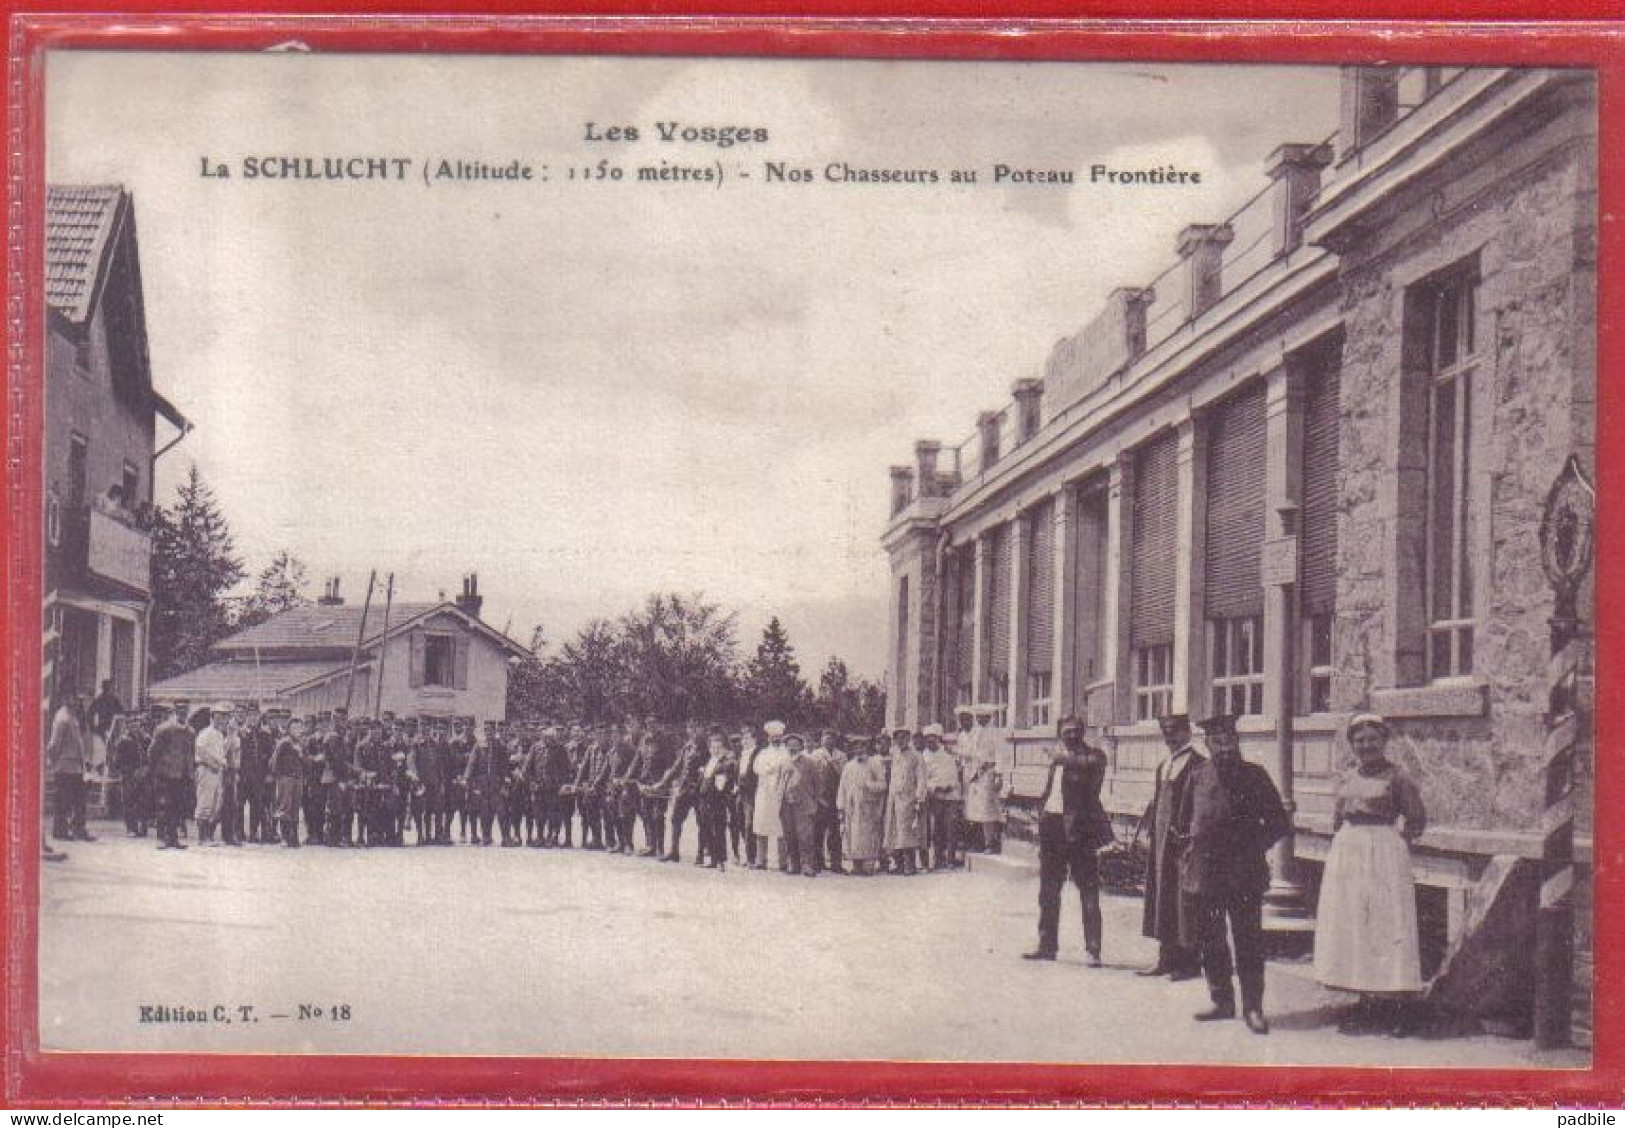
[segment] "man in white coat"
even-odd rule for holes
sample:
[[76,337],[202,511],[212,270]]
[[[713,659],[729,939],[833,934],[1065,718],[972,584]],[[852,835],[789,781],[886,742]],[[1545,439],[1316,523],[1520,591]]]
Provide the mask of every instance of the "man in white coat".
[[757,753],[754,762],[756,785],[752,823],[752,831],[757,841],[757,851],[753,869],[766,869],[770,849],[776,841],[777,854],[782,864],[787,860],[783,840],[785,833],[781,810],[786,785],[785,770],[789,766],[790,754],[784,742],[786,727],[782,721],[772,720],[763,725],[769,744]]
[[200,845],[215,845],[214,830],[222,815],[224,779],[228,764],[227,736],[224,730],[234,707],[228,703],[218,703],[210,709],[210,723],[198,734],[195,744],[196,768],[196,805],[194,814],[198,824]]

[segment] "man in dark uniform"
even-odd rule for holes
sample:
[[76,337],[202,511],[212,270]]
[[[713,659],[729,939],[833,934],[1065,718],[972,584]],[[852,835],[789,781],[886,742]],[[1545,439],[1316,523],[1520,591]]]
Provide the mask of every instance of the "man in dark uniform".
[[1057,957],[1061,896],[1069,877],[1079,892],[1087,961],[1092,968],[1101,966],[1103,924],[1099,896],[1100,880],[1097,850],[1112,840],[1112,828],[1099,797],[1108,761],[1103,751],[1085,743],[1085,722],[1082,716],[1066,717],[1058,724],[1060,743],[1050,749],[1051,762],[1044,789],[1039,798],[1039,941],[1036,950],[1026,954],[1026,959],[1053,960]]
[[525,823],[528,810],[528,746],[523,726],[518,723],[510,727],[498,722],[498,738],[503,745],[507,759],[507,771],[503,779],[501,809],[503,847],[524,846]]
[[1157,719],[1170,755],[1156,769],[1153,795],[1141,821],[1149,836],[1142,934],[1158,941],[1158,956],[1155,965],[1138,973],[1144,976],[1166,975],[1176,981],[1193,978],[1200,973],[1198,955],[1181,940],[1190,931],[1188,922],[1182,922],[1184,906],[1179,887],[1179,857],[1184,845],[1174,835],[1174,819],[1190,781],[1192,770],[1205,760],[1192,744],[1189,717],[1184,714],[1170,714]]
[[448,830],[454,814],[459,828],[459,841],[468,842],[471,826],[474,831],[474,843],[478,844],[479,817],[472,807],[465,778],[474,754],[475,736],[461,717],[451,719],[449,723],[444,719],[435,719],[435,737],[445,742],[448,754]]
[[487,721],[483,741],[474,747],[462,777],[465,790],[465,804],[474,823],[474,843],[485,846],[493,845],[492,828],[499,809],[503,782],[508,770],[507,750],[495,731],[494,722]]
[[754,831],[754,809],[758,778],[755,768],[755,760],[760,750],[754,729],[746,725],[741,729],[736,750],[738,761],[735,808],[732,815],[730,831],[733,841],[733,852],[736,863],[740,860],[738,840],[743,837],[744,861],[751,866],[755,866],[757,849]]
[[151,733],[144,717],[138,713],[125,714],[116,725],[110,756],[121,781],[123,812],[128,834],[132,837],[145,837],[152,817],[152,784],[150,768],[146,755]]
[[[270,759],[269,768],[273,789],[274,818],[280,831],[283,846],[296,849],[300,844],[298,823],[303,802],[303,790],[306,784],[307,770],[303,747],[303,725],[298,718],[289,717],[285,730],[277,733]],[[279,717],[272,715],[272,729],[278,728]]]
[[695,862],[724,870],[729,856],[728,830],[731,812],[736,802],[734,792],[737,780],[738,766],[737,754],[729,748],[724,730],[720,725],[712,725],[709,733],[706,758],[702,765],[698,784],[697,813],[701,844]]
[[569,750],[559,729],[555,726],[550,726],[543,732],[538,787],[542,800],[543,828],[543,844],[550,847],[571,845],[570,807],[571,799],[564,791],[574,777]]
[[615,843],[609,848],[614,852],[630,855],[634,852],[634,829],[640,805],[639,774],[643,759],[640,748],[633,743],[625,726],[614,726],[611,731],[609,767],[609,807],[613,812]]
[[319,714],[302,724],[302,740],[298,742],[304,767],[304,783],[300,793],[305,821],[305,838],[307,842],[318,845],[325,845],[327,800],[326,785],[322,782],[326,772],[326,714]]
[[251,702],[246,708],[243,725],[239,734],[240,758],[238,777],[239,798],[246,811],[245,835],[247,842],[268,843],[277,841],[270,808],[272,803],[270,761],[275,744],[272,734],[264,725],[260,709]]
[[176,715],[165,717],[161,706],[154,706],[153,713],[156,725],[148,752],[158,809],[158,823],[159,849],[186,849],[178,840],[179,826],[186,813],[191,772],[193,768],[195,733],[182,719],[179,705]]
[[602,821],[601,803],[591,787],[598,765],[596,753],[597,746],[588,730],[577,733],[572,745],[572,753],[575,760],[575,771],[569,786],[581,819],[582,849],[603,849]]
[[356,803],[355,790],[359,775],[354,762],[354,734],[351,730],[345,708],[341,707],[333,711],[332,723],[324,740],[326,759],[323,782],[327,789],[328,812],[326,844],[335,847],[349,847],[354,845],[353,828]]
[[1175,817],[1175,831],[1187,844],[1181,859],[1180,887],[1190,901],[1189,921],[1193,926],[1185,941],[1199,951],[1213,1006],[1195,1015],[1198,1022],[1234,1018],[1236,1011],[1232,974],[1239,980],[1244,1020],[1252,1032],[1266,1035],[1270,1030],[1262,1009],[1265,983],[1262,919],[1263,895],[1269,884],[1268,850],[1288,832],[1289,825],[1279,793],[1265,769],[1242,758],[1233,716],[1217,715],[1201,723],[1211,758],[1194,768]]
[[678,755],[675,735],[649,726],[644,732],[638,762],[633,774],[637,782],[638,810],[645,838],[645,847],[639,856],[659,858],[665,856],[666,816],[672,797],[667,777],[677,763]]
[[669,847],[662,856],[663,861],[680,862],[680,844],[683,827],[689,814],[697,811],[701,774],[709,757],[709,748],[702,735],[701,726],[696,722],[689,722],[686,740],[666,772],[655,786],[655,792],[670,794],[670,834]]

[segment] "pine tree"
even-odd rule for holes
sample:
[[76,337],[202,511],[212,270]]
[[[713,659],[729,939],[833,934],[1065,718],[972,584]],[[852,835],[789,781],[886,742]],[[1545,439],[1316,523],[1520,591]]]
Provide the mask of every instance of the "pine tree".
[[261,623],[286,610],[306,604],[309,600],[305,593],[308,582],[307,569],[303,562],[286,550],[281,550],[258,576],[255,591],[243,601],[235,625],[238,630]]
[[151,617],[151,652],[154,678],[164,678],[206,663],[210,648],[232,630],[231,602],[226,594],[246,576],[241,559],[237,557],[229,526],[212,492],[193,463],[186,480],[178,488],[174,506],[156,511],[153,557],[153,597]]
[[742,687],[747,706],[757,714],[757,719],[777,719],[793,725],[805,719],[810,712],[811,694],[802,678],[794,650],[779,619],[775,615],[767,624],[756,653],[747,666]]

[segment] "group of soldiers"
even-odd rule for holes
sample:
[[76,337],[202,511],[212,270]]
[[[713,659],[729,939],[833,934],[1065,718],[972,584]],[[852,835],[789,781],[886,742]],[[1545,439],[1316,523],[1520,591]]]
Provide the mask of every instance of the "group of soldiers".
[[339,847],[473,844],[539,848],[574,847],[679,861],[684,827],[692,816],[698,831],[697,864],[723,869],[729,860],[763,870],[776,858],[780,870],[796,874],[897,872],[960,867],[967,849],[998,850],[1004,781],[993,760],[990,728],[975,729],[967,712],[955,741],[938,726],[854,738],[826,729],[814,740],[792,733],[778,720],[730,733],[719,724],[661,724],[650,719],[592,725],[488,721],[451,717],[351,718],[344,709],[300,719],[283,710],[179,702],[120,717],[108,738],[112,765],[120,781],[126,828],[135,837],[156,829],[161,849],[183,848],[189,820],[196,823],[199,845],[253,843]]

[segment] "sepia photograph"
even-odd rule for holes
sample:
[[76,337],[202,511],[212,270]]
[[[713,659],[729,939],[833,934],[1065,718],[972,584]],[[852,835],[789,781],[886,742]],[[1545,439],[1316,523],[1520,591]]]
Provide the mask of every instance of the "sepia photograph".
[[264,52],[52,49],[44,54],[42,627],[38,925],[38,1047],[47,1053],[184,1053],[1587,1070],[1591,1060],[1598,92],[1593,70],[1531,67],[323,53],[294,37]]

